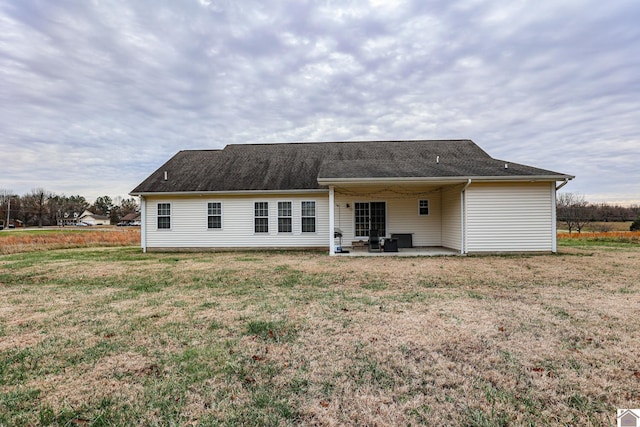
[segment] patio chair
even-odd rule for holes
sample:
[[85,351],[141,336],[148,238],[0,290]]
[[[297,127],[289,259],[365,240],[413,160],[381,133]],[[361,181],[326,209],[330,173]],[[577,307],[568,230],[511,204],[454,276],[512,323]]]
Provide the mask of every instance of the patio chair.
[[378,230],[372,229],[370,231],[369,229],[368,251],[371,252],[379,252],[381,249],[379,234],[378,235]]

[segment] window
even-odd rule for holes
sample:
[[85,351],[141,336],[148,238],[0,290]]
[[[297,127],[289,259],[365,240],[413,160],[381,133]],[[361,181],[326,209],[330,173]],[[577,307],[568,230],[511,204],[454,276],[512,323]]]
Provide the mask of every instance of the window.
[[292,232],[292,202],[278,202],[278,233],[288,233]]
[[302,201],[301,204],[302,231],[304,233],[316,233],[316,208],[315,201]]
[[268,233],[268,202],[255,202],[254,207],[254,229],[255,233]]
[[378,230],[378,236],[386,236],[386,202],[355,202],[355,231],[356,237],[365,237],[369,236],[369,230],[373,229]]
[[171,203],[157,203],[157,229],[171,229]]
[[222,207],[221,202],[208,202],[208,229],[222,229]]
[[429,215],[429,200],[419,200],[419,215],[421,216],[425,216]]

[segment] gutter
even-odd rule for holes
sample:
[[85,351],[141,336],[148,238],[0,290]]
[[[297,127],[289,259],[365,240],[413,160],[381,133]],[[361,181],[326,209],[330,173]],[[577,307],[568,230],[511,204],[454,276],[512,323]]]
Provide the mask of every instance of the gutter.
[[289,194],[312,193],[319,193],[328,194],[328,189],[293,189],[291,190],[249,190],[227,191],[188,191],[180,192],[182,191],[166,192],[132,192],[128,194],[131,196],[136,196],[140,197],[149,196],[211,196],[234,195],[279,194]]
[[521,176],[473,176],[467,177],[463,176],[439,177],[375,177],[347,178],[334,177],[332,178],[319,178],[317,182],[321,185],[350,184],[367,183],[373,184],[394,182],[403,183],[461,183],[470,180],[484,182],[523,182],[546,181],[556,181],[573,179],[573,176],[565,175],[541,175]]
[[[470,184],[471,180],[475,182],[535,182],[540,181],[544,182],[565,180],[560,186],[556,188],[559,189],[575,177],[568,175],[540,175],[538,176],[513,176],[497,177],[493,176],[451,177],[385,177],[374,178],[370,177],[362,178],[319,178],[317,181],[319,185],[360,184],[387,184],[391,183],[414,184],[423,184],[428,183],[433,184],[440,183],[447,184],[466,183],[465,187],[462,191]],[[130,196],[201,196],[245,195],[268,194],[294,194],[307,193],[328,194],[328,188],[322,188],[320,189],[292,189],[270,190],[243,190],[221,191],[188,191],[156,192],[152,191],[130,192]]]

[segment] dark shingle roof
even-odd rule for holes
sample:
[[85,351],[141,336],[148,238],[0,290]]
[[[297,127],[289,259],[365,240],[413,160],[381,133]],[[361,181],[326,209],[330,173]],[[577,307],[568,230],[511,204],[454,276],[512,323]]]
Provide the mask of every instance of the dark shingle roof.
[[[315,189],[322,188],[317,180],[373,178],[445,178],[490,177],[502,178],[543,177],[561,180],[570,176],[511,162],[506,170],[504,161],[493,159],[471,140],[420,140],[411,141],[328,142],[316,143],[250,144],[227,145],[223,150],[198,150],[180,151],[133,190],[131,194],[150,193],[199,192],[222,191]],[[163,179],[166,171],[168,180]]]

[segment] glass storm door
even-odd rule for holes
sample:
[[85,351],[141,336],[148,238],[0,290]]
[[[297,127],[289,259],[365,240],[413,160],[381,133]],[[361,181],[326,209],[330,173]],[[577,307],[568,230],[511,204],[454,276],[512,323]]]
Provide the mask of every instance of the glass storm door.
[[378,230],[378,236],[386,236],[386,202],[357,202],[354,204],[355,208],[355,237],[360,238],[369,236],[369,230],[374,229]]

